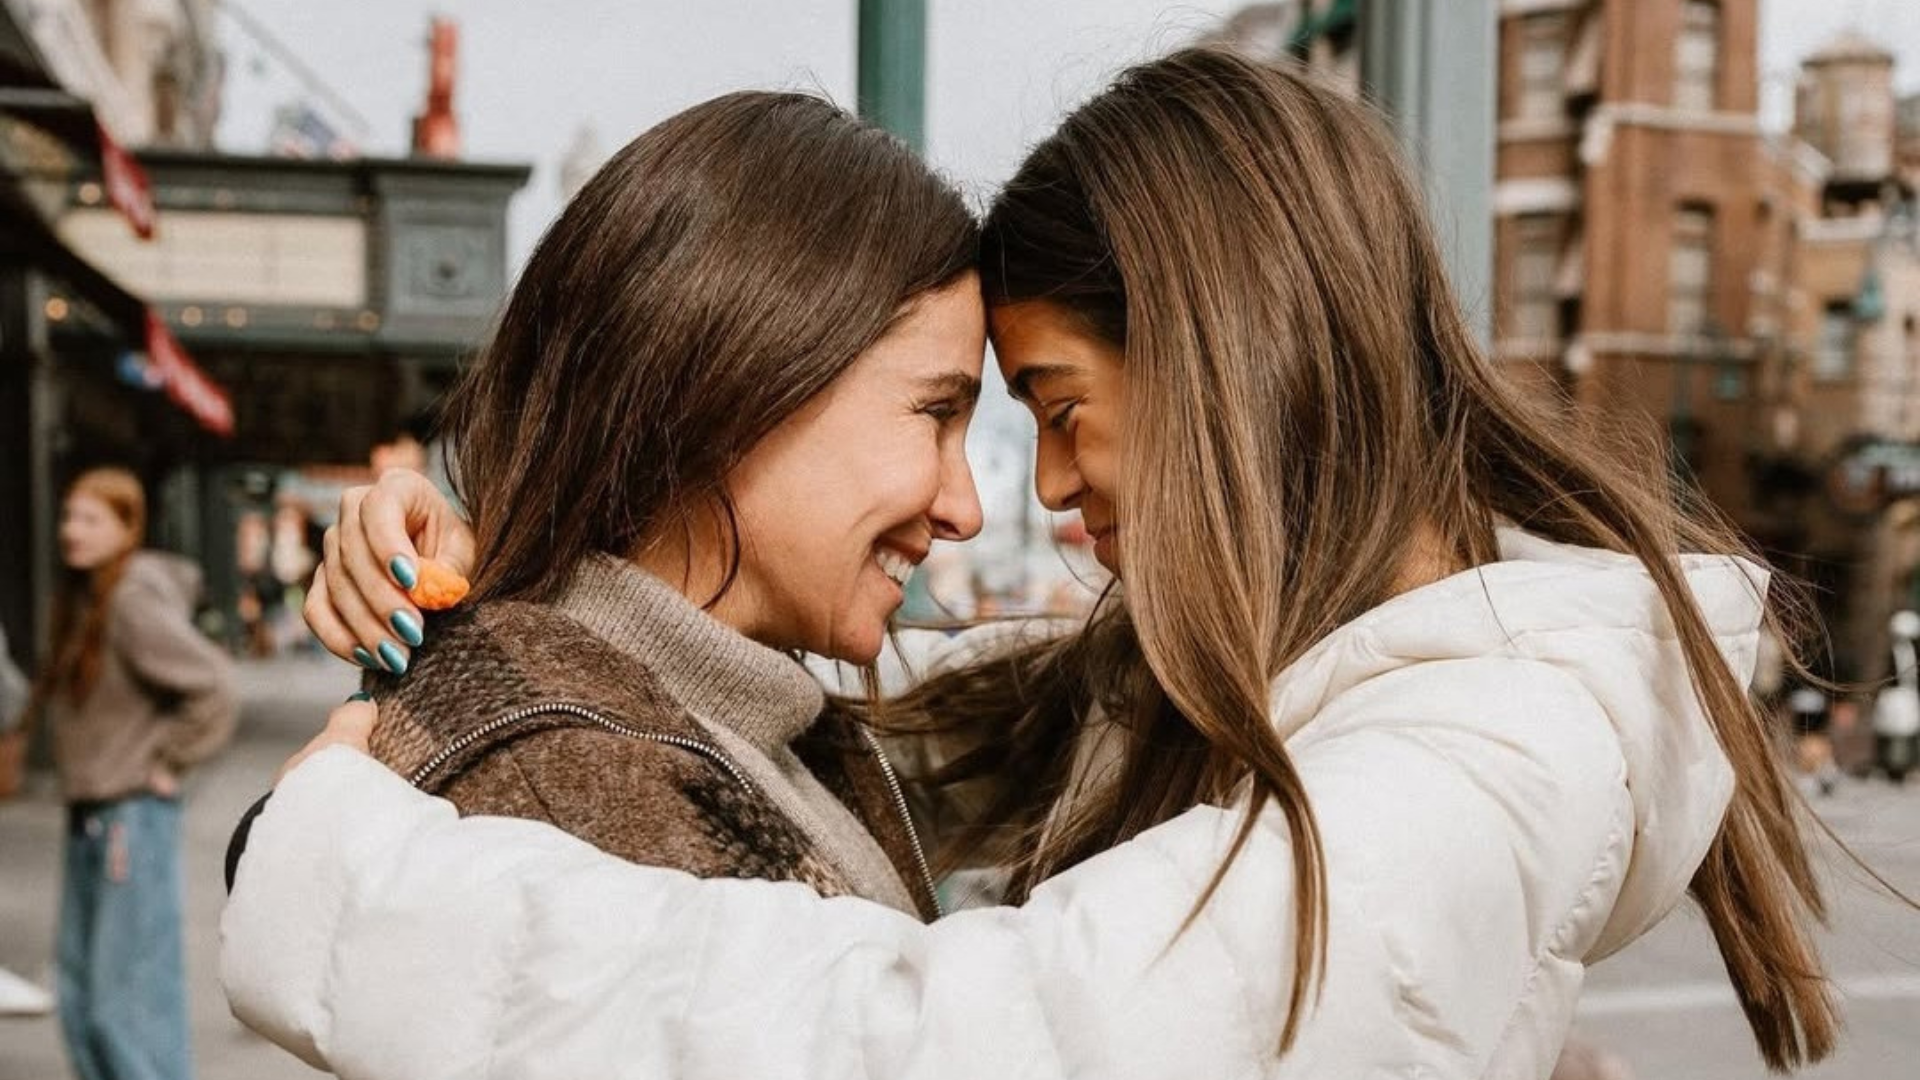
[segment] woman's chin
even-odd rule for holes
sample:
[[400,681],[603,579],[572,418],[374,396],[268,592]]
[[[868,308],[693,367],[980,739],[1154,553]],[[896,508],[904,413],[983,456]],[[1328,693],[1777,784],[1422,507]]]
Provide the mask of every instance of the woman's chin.
[[829,659],[859,666],[865,666],[874,663],[879,657],[885,641],[885,623],[880,623],[868,632],[835,640],[826,654]]

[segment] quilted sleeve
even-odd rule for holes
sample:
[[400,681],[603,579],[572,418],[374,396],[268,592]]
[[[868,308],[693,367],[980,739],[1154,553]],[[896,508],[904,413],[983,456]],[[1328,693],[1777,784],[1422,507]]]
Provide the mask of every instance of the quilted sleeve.
[[1046,883],[1026,905],[963,912],[929,926],[874,903],[822,898],[795,884],[698,878],[614,861],[558,831],[528,823],[456,816],[365,758],[339,749],[318,755],[289,776],[261,819],[223,923],[223,977],[237,1016],[309,1061],[351,1080],[508,1077],[1190,1077],[1396,1075],[1480,1077],[1496,1062],[1523,1069],[1540,1048],[1525,1033],[1552,1030],[1569,979],[1577,987],[1582,907],[1605,908],[1622,784],[1608,726],[1589,700],[1516,676],[1514,706],[1444,683],[1403,685],[1352,707],[1294,755],[1314,801],[1328,855],[1330,930],[1327,981],[1291,1055],[1275,1056],[1290,978],[1294,862],[1282,817],[1270,808],[1202,916],[1181,930],[1241,820],[1236,810],[1201,806]]

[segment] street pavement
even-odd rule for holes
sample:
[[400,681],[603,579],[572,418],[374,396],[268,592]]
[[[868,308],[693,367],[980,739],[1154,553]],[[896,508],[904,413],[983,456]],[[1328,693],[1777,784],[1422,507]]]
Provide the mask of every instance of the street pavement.
[[[1630,948],[1590,969],[1576,1030],[1627,1060],[1640,1080],[1758,1080],[1766,1075],[1727,980],[1704,918],[1689,902]],[[1817,859],[1823,869],[1832,930],[1822,936],[1822,951],[1839,991],[1846,1025],[1839,1051],[1827,1062],[1797,1075],[1813,1080],[1913,1080],[1920,1077],[1920,914],[1889,896],[1832,844],[1824,844]],[[1920,897],[1920,781],[1898,790],[1883,780],[1846,780],[1833,796],[1813,801],[1822,818],[1868,866],[1911,896]]]
[[[331,660],[303,658],[243,665],[243,720],[233,748],[193,778],[185,818],[189,975],[195,1048],[200,1080],[290,1080],[317,1075],[232,1020],[217,983],[217,925],[224,894],[221,866],[231,825],[267,785],[280,763],[317,728],[326,711],[354,688],[352,670]],[[1591,970],[1576,1030],[1629,1062],[1636,1080],[1759,1080],[1766,1077],[1698,912],[1685,906],[1640,942]],[[1840,1053],[1828,1063],[1802,1074],[1814,1080],[1907,1080],[1920,1074],[1920,917],[1880,894],[1835,851],[1825,853],[1833,929],[1825,938],[1825,953],[1844,997],[1848,1028]],[[49,986],[63,811],[43,777],[26,797],[0,806],[0,964]],[[1870,865],[1908,891],[1920,896],[1920,782],[1898,791],[1882,781],[1848,780],[1834,796],[1816,803],[1827,821]],[[0,1080],[63,1080],[70,1076],[53,1018],[0,1018]]]
[[[218,983],[218,920],[225,896],[223,868],[227,839],[240,815],[269,785],[280,764],[320,726],[328,709],[351,693],[358,681],[350,666],[330,659],[305,657],[241,665],[243,709],[240,727],[232,747],[189,779],[183,824],[187,960],[194,1048],[198,1080],[303,1080],[321,1075],[232,1020]],[[63,811],[46,778],[39,776],[31,797],[0,805],[0,963],[46,987],[52,984],[51,958],[59,888]],[[0,1080],[67,1080],[71,1075],[55,1018],[0,1018]]]

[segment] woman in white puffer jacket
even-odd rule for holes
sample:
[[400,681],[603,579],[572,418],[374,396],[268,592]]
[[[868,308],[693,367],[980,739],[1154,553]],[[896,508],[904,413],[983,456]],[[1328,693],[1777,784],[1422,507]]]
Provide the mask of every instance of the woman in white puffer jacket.
[[[1050,507],[1080,510],[1119,586],[1082,632],[948,671],[906,695],[905,712],[956,709],[985,734],[940,780],[1010,773],[973,836],[1013,859],[1011,903],[923,925],[888,908],[775,883],[707,880],[621,863],[544,826],[456,815],[351,749],[325,749],[290,772],[255,825],[224,922],[223,975],[237,1015],[313,1063],[352,1078],[642,1076],[1547,1076],[1570,1019],[1585,966],[1647,930],[1691,888],[1717,933],[1764,1057],[1777,1066],[1821,1058],[1832,1046],[1835,1014],[1805,925],[1819,901],[1762,718],[1744,696],[1768,592],[1765,571],[1669,505],[1665,477],[1633,475],[1500,383],[1460,321],[1414,190],[1365,111],[1300,77],[1215,51],[1191,50],[1131,69],[1036,149],[989,214],[982,263],[995,350],[1010,389],[1032,408],[1041,434],[1035,484]],[[336,742],[364,719],[337,713]]]

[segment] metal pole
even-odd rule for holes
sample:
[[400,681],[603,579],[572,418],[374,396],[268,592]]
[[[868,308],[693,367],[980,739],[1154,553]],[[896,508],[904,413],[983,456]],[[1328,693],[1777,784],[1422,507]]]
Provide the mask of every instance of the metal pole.
[[36,650],[49,636],[58,561],[57,540],[60,499],[56,475],[56,445],[64,437],[59,423],[65,407],[55,378],[54,363],[44,312],[48,293],[40,274],[29,271],[26,275],[26,362],[28,366],[29,429],[32,435],[28,454],[30,476],[28,518],[32,528],[31,567],[34,654],[38,663],[49,660]]
[[1483,344],[1491,342],[1492,192],[1495,143],[1497,48],[1496,3],[1489,0],[1359,0],[1362,80],[1371,99],[1389,113],[1409,158],[1417,164],[1453,284],[1470,324]]
[[858,109],[861,115],[893,133],[917,151],[924,150],[924,121],[926,14],[925,0],[858,0],[858,62],[857,83]]

